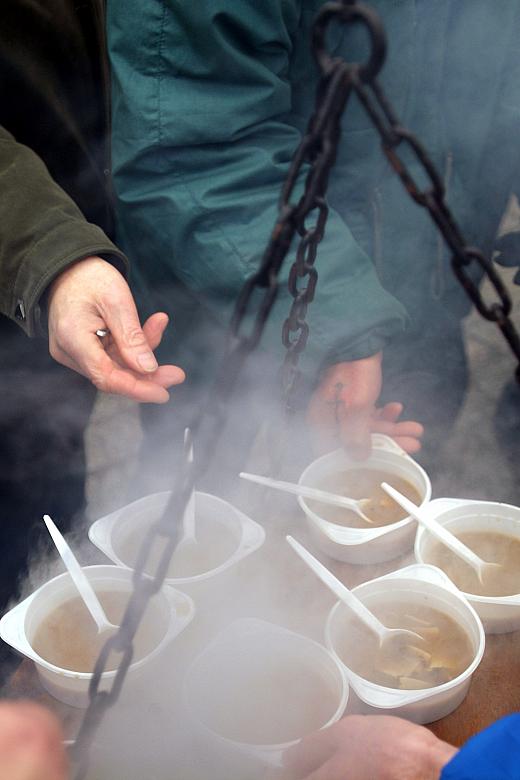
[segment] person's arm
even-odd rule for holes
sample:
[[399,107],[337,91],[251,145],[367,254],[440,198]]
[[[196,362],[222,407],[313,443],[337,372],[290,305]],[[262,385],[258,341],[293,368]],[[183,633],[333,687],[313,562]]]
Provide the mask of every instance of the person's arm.
[[[291,60],[294,38],[310,34],[299,26],[301,2],[227,0],[195,3],[171,2],[160,17],[137,0],[114,0],[108,6],[108,29],[113,75],[113,162],[122,243],[149,260],[148,280],[167,278],[167,270],[211,310],[223,328],[228,325],[240,288],[259,266],[266,243],[276,221],[280,189],[301,136],[291,121]],[[300,362],[308,377],[316,377],[320,367],[377,356],[388,340],[403,330],[406,316],[401,305],[380,286],[375,269],[338,213],[331,209],[316,263],[319,276],[315,299],[308,308],[309,340]],[[292,302],[287,289],[287,276],[295,255],[294,245],[281,273],[279,294],[260,345],[274,355],[277,364],[282,358],[281,329]],[[361,402],[372,412],[373,391]],[[308,170],[302,170],[298,184],[300,193]]]
[[125,274],[127,269],[127,258],[106,236],[100,228],[87,222],[80,211],[69,197],[52,179],[45,165],[32,150],[16,141],[4,128],[0,127],[0,215],[2,228],[0,236],[0,312],[14,320],[31,336],[46,333],[45,312],[41,309],[45,293],[53,279],[76,260],[95,255],[101,256]]
[[68,763],[63,744],[63,736],[59,723],[51,712],[32,702],[17,702],[5,701],[0,703],[0,780],[66,780],[68,776]]
[[[437,738],[427,729],[396,717],[379,716],[347,716],[329,728],[313,733],[284,754],[284,768],[280,773],[269,776],[269,780],[439,780],[443,768],[457,752],[456,748]],[[496,779],[490,774],[486,780]]]
[[416,421],[398,421],[404,407],[398,402],[391,402],[380,408],[376,406],[382,384],[382,352],[368,358],[335,364],[326,371],[311,398],[307,411],[307,419],[313,440],[314,450],[318,453],[325,453],[343,444],[355,459],[364,460],[370,453],[371,446],[370,433],[378,433],[390,436],[408,453],[416,453],[420,448],[420,440],[424,428]]
[[[158,366],[153,353],[167,324],[167,316],[157,313],[141,328],[132,295],[124,276],[127,264],[125,256],[106,236],[100,228],[87,222],[75,204],[53,180],[41,160],[27,147],[18,143],[6,130],[0,127],[0,269],[0,312],[16,321],[30,336],[45,333],[48,315],[49,347],[52,355],[59,362],[83,374],[103,391],[122,394],[140,401],[165,402],[168,398],[167,386],[183,381],[184,373],[175,366]],[[96,334],[96,330],[108,328],[111,333],[106,349]]]

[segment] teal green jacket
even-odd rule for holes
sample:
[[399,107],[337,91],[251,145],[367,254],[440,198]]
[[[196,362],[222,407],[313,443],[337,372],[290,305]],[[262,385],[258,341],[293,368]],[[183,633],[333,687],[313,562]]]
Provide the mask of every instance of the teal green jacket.
[[[107,8],[109,50],[112,68],[113,171],[117,196],[118,240],[131,259],[144,308],[166,308],[177,325],[173,355],[186,369],[207,372],[244,280],[257,269],[276,217],[279,191],[313,106],[317,72],[309,47],[310,26],[321,0],[145,0],[109,0]],[[380,79],[404,124],[421,137],[446,180],[449,201],[469,241],[491,252],[500,218],[520,171],[520,8],[518,0],[391,0],[370,0],[382,15],[389,41],[389,56]],[[417,334],[438,318],[460,320],[469,307],[449,268],[449,257],[426,214],[410,200],[383,157],[375,131],[356,100],[347,107],[339,157],[330,185],[330,215],[316,263],[319,275],[316,298],[309,308],[310,335],[303,367],[314,374],[323,364],[373,355],[404,330]],[[294,251],[283,268],[281,290],[262,343],[282,359],[281,326],[291,302],[285,283]],[[351,60],[365,58],[363,35],[334,31],[330,35],[332,49]]]

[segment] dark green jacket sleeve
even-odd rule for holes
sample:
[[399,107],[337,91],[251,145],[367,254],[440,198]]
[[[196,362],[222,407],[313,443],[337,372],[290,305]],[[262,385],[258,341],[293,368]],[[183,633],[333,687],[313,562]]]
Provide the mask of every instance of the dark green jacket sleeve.
[[45,332],[40,303],[47,287],[62,270],[75,261],[91,255],[99,255],[110,261],[124,272],[126,265],[125,256],[112,243],[100,228],[87,222],[75,204],[53,180],[41,160],[27,147],[16,142],[12,135],[0,126],[0,312],[13,319],[31,336]]
[[[149,262],[143,276],[159,285],[168,272],[204,301],[221,323],[227,323],[242,284],[258,267],[277,215],[278,196],[301,135],[290,119],[292,90],[290,70],[294,36],[310,33],[299,28],[301,2],[279,0],[143,3],[138,0],[112,0],[108,7],[108,32],[113,74],[113,151],[114,179],[118,197],[119,239],[125,249],[136,252],[142,263]],[[381,287],[370,259],[366,256],[339,215],[332,210],[317,258],[319,278],[316,297],[307,314],[311,332],[305,356],[314,370],[325,360],[356,359],[379,351],[387,339],[404,329],[404,308]],[[281,289],[262,344],[283,354],[280,332],[291,303],[285,282],[295,247],[283,268]]]

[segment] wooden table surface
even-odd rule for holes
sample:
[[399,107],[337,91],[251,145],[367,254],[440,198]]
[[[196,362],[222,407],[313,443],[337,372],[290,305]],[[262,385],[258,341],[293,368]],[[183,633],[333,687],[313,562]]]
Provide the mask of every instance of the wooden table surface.
[[504,715],[520,710],[520,630],[512,633],[491,635],[486,635],[486,649],[481,663],[474,674],[467,697],[453,713],[428,726],[438,737],[459,747],[470,737]]

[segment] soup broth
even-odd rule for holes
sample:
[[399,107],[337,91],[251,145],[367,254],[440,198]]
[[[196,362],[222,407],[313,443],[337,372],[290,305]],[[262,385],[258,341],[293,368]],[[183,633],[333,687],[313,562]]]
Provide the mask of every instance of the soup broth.
[[362,506],[362,511],[372,522],[368,523],[350,510],[321,503],[317,501],[307,501],[309,507],[322,518],[336,524],[351,527],[368,528],[389,525],[405,518],[407,514],[381,487],[381,482],[387,482],[419,506],[422,502],[422,497],[417,489],[407,480],[384,471],[364,468],[352,468],[329,476],[316,487],[340,495],[356,499],[368,499],[367,503]]
[[221,679],[216,687],[218,692],[212,701],[205,701],[203,719],[212,730],[231,740],[255,745],[284,743],[297,739],[324,726],[335,713],[339,703],[339,698],[330,681],[294,657],[290,662],[275,661],[254,663],[246,669],[240,669],[240,665],[220,671]]
[[388,628],[403,628],[411,630],[423,637],[424,642],[418,641],[416,645],[408,640],[404,642],[390,640],[380,648],[378,638],[354,616],[344,621],[336,636],[335,650],[346,665],[360,676],[374,683],[387,687],[401,689],[422,689],[436,686],[447,682],[461,674],[472,662],[474,654],[470,637],[452,618],[439,610],[427,606],[401,603],[383,604],[369,607]]
[[487,570],[483,575],[483,582],[481,583],[475,570],[467,563],[442,544],[436,541],[429,547],[427,561],[441,568],[462,591],[475,595],[496,596],[520,594],[520,539],[501,533],[474,531],[476,532],[456,532],[455,536],[485,561],[500,564],[499,567]]
[[[167,573],[167,577],[174,578],[195,576],[211,570],[221,565],[233,554],[238,547],[237,538],[233,535],[228,527],[223,524],[204,517],[197,517],[195,526],[196,542],[188,545],[182,545],[181,549],[174,552]],[[125,539],[114,541],[114,549],[120,560],[132,568],[136,562],[139,549],[145,536],[150,530],[153,521],[148,520],[140,523]],[[154,575],[162,553],[162,547],[156,546],[151,551],[144,571]]]
[[[31,644],[36,653],[42,658],[61,668],[78,672],[92,672],[95,661],[107,638],[107,633],[99,634],[95,622],[79,596],[63,603],[48,615],[38,626]],[[152,609],[147,608],[135,637],[133,662],[147,656],[159,644],[165,633],[166,627],[158,624],[157,620],[152,613]],[[96,592],[109,621],[118,626],[129,598],[129,592],[105,591]],[[116,668],[120,659],[118,655],[111,664],[110,656],[106,668],[108,672]]]

